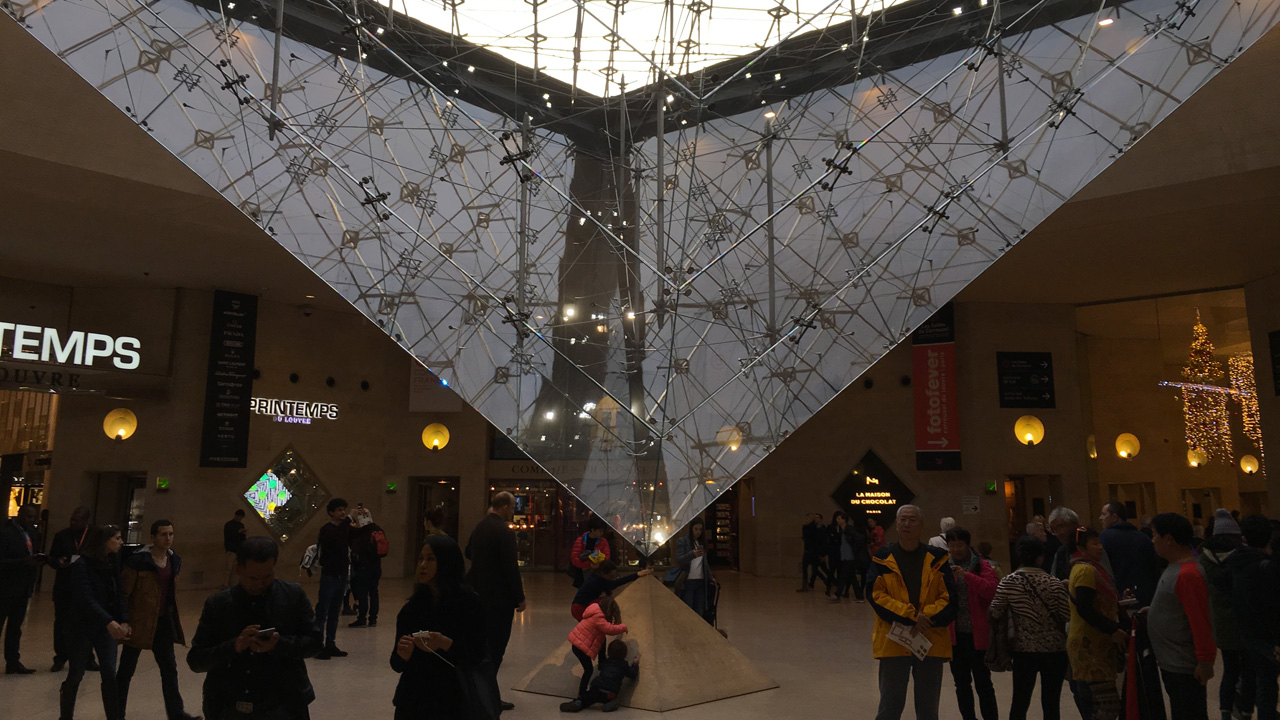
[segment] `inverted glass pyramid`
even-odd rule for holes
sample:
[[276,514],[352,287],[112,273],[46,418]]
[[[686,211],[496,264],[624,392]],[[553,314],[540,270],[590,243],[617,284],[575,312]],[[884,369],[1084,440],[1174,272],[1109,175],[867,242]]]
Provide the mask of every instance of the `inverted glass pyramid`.
[[[379,4],[333,0],[287,0],[277,64],[275,2],[156,0],[10,0],[9,14],[447,383],[643,552],[652,551],[1276,22],[1278,0],[1136,0],[1118,5],[1061,0],[876,3],[861,13],[834,2],[738,59],[697,62],[697,27],[714,28],[715,2],[674,2],[666,37],[628,37],[627,9],[652,6],[640,0],[582,0],[592,19],[578,33],[641,49],[651,71],[613,94],[584,92],[534,69]],[[541,46],[532,3],[486,1],[531,18],[521,31],[503,31],[508,46]]]

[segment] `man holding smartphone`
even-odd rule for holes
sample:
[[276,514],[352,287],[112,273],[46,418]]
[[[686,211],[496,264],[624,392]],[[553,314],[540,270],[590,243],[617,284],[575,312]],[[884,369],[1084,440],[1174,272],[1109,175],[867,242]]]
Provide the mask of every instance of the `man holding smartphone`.
[[20,645],[22,630],[30,598],[34,589],[38,567],[45,562],[47,556],[40,552],[40,537],[35,527],[38,520],[38,508],[32,504],[26,504],[20,508],[16,517],[11,518],[0,533],[0,623],[5,631],[4,652],[6,674],[30,674],[35,671],[26,667],[20,662]]
[[300,585],[275,578],[279,547],[268,537],[248,537],[237,553],[238,586],[214,594],[206,601],[186,660],[192,672],[207,673],[204,683],[203,707],[206,720],[230,720],[234,718],[254,718],[258,720],[309,720],[308,705],[316,698],[304,660],[321,652],[322,638],[311,603]]

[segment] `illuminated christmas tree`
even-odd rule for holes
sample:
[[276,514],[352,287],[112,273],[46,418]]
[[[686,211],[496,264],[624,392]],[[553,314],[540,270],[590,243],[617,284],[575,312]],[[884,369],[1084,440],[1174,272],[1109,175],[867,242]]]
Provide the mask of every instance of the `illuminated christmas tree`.
[[1181,385],[1188,450],[1200,450],[1209,460],[1218,459],[1228,463],[1233,463],[1232,444],[1227,401],[1231,390],[1213,384],[1224,375],[1221,365],[1214,357],[1215,349],[1197,312],[1188,364],[1182,371],[1183,377],[1190,381]]

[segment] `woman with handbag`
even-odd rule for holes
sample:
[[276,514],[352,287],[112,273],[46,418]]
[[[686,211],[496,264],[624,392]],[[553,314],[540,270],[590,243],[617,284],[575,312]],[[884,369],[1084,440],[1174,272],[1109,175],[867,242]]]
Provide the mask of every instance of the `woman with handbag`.
[[1084,527],[1076,531],[1071,544],[1071,570],[1068,590],[1073,602],[1067,648],[1077,692],[1076,700],[1082,714],[1093,720],[1117,720],[1121,710],[1121,698],[1117,685],[1118,666],[1122,648],[1128,647],[1129,633],[1121,626],[1120,599],[1113,579],[1102,564],[1105,553],[1098,532]]
[[1025,536],[1018,541],[1016,551],[1020,567],[1000,581],[989,610],[993,635],[1007,631],[1010,624],[1013,631],[1011,639],[1013,682],[1013,695],[1009,718],[1013,720],[1026,720],[1038,675],[1040,679],[1042,712],[1044,720],[1060,720],[1060,691],[1069,667],[1064,626],[1070,611],[1068,594],[1062,583],[1041,569],[1045,544],[1034,536]]
[[484,620],[478,595],[464,583],[464,563],[462,551],[454,540],[446,535],[428,536],[419,556],[414,593],[398,614],[396,624],[398,641],[390,659],[391,667],[401,675],[393,700],[396,720],[466,720],[487,714],[477,711],[476,704],[497,706],[498,698],[475,698],[476,686],[467,679],[477,672],[485,654]]

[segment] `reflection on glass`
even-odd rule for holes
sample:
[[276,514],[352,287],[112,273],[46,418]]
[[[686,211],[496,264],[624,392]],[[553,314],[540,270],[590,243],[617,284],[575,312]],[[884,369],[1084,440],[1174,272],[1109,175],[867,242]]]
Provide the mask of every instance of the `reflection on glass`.
[[305,524],[329,498],[329,494],[300,455],[290,447],[285,449],[253,482],[244,493],[245,499],[263,521],[282,542],[287,541],[290,535]]
[[[514,95],[490,67],[448,63],[417,46],[426,29],[407,13],[497,46],[467,52],[531,58],[536,37],[547,76],[566,71],[555,50],[556,4],[579,12],[585,4],[558,0],[543,8],[541,32],[510,34],[535,22],[529,2],[490,0],[444,14],[421,3],[387,12],[401,31],[377,34],[329,0],[315,4],[335,16],[277,41],[269,23],[179,0],[46,3],[28,30],[199,174],[431,370],[572,494],[646,554],[669,540],[788,436],[1213,76],[1276,23],[1278,1],[1128,0],[1105,12],[1062,0],[1021,4],[966,3],[959,9],[904,2],[866,27],[846,4],[739,2],[708,15],[706,2],[575,15],[593,38],[617,38],[601,60],[586,46],[573,91],[522,80]],[[684,48],[679,74],[644,88],[657,69],[633,50],[653,45],[646,17],[668,19],[663,46]],[[272,478],[251,499],[274,529],[312,505],[278,469],[290,499],[270,498]],[[290,60],[275,78],[261,69],[276,49]],[[629,78],[627,102],[610,97]],[[746,50],[763,31],[768,47]],[[261,87],[282,89],[268,104]],[[102,81],[146,76],[149,82]]]

